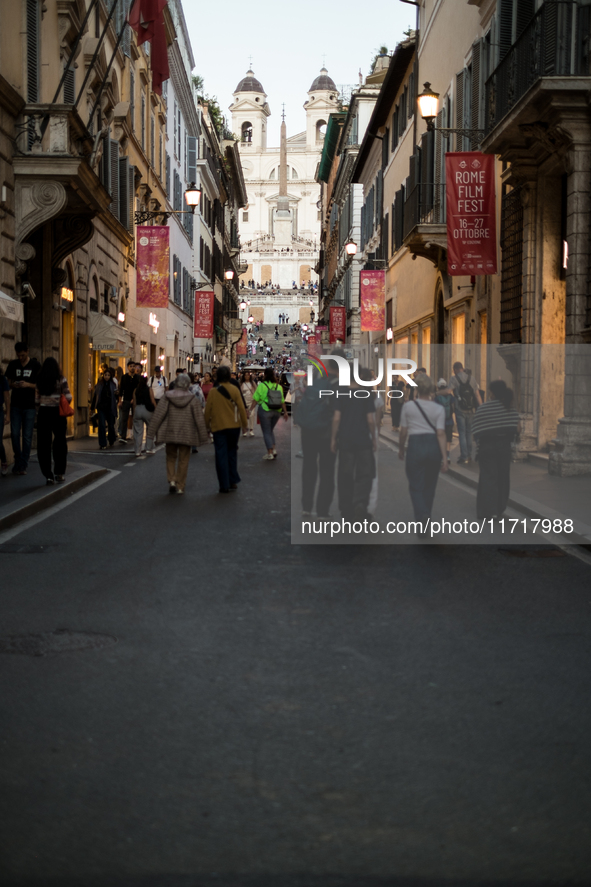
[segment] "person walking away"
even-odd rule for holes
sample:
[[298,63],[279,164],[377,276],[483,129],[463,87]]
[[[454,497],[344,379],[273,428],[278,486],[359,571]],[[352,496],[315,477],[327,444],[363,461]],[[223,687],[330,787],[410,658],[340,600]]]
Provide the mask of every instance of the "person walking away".
[[453,437],[455,399],[444,378],[440,378],[437,384],[437,392],[433,400],[445,409],[445,427],[446,439],[447,461],[450,462],[450,449]]
[[119,397],[119,424],[118,428],[119,440],[123,443],[127,443],[127,434],[130,415],[133,415],[133,395],[139,381],[139,377],[136,373],[136,364],[132,361],[128,361],[127,373],[123,375],[120,384],[118,393]]
[[[194,374],[188,373],[191,380],[191,384],[189,389],[197,398],[201,404],[203,411],[205,408],[206,402],[199,379],[199,374]],[[191,449],[192,454],[198,454],[198,449],[196,446]]]
[[282,386],[276,381],[275,371],[269,367],[265,369],[263,381],[258,385],[252,398],[258,405],[258,418],[260,422],[267,453],[262,459],[271,460],[276,458],[277,454],[274,430],[282,412],[286,422],[288,418]]
[[148,427],[148,437],[154,440],[157,433],[160,440],[166,443],[166,467],[170,493],[184,494],[191,450],[192,446],[198,446],[206,442],[207,435],[201,402],[189,390],[191,382],[188,374],[184,373],[177,376],[174,389],[165,393],[158,403]]
[[213,434],[216,470],[220,493],[228,493],[236,490],[241,479],[238,471],[237,456],[240,428],[244,431],[247,427],[247,416],[240,390],[230,383],[230,370],[226,367],[220,367],[217,376],[217,387],[211,390],[207,399],[205,414],[206,426]]
[[390,405],[391,415],[391,423],[394,430],[398,431],[400,424],[400,418],[402,407],[404,403],[405,383],[400,379],[393,383],[390,391],[401,392],[398,394],[388,397],[388,401]]
[[399,440],[399,460],[405,460],[405,446],[408,438],[408,450],[406,454],[406,472],[415,519],[423,525],[421,536],[426,534],[425,522],[430,520],[438,478],[439,470],[444,473],[448,471],[445,430],[445,409],[430,399],[435,390],[431,378],[425,374],[416,376],[415,398],[404,404],[401,413]]
[[11,390],[10,413],[11,439],[15,460],[12,473],[19,475],[26,475],[30,456],[36,412],[35,407],[36,380],[41,367],[40,363],[35,359],[29,357],[28,346],[21,341],[15,344],[16,359],[9,362],[6,371],[6,377],[9,382]]
[[[37,377],[36,388],[36,401],[39,407],[37,421],[37,453],[39,465],[48,485],[64,482],[67,462],[67,417],[60,414],[60,402],[62,394],[70,405],[72,397],[67,381],[63,376],[56,360],[50,357],[45,360]],[[52,451],[53,453],[53,469],[52,466]]]
[[490,400],[478,407],[472,425],[472,431],[477,447],[477,460],[479,464],[479,476],[477,494],[477,515],[480,520],[495,517],[500,518],[506,509],[510,492],[510,471],[512,444],[517,438],[519,433],[519,414],[513,407],[513,393],[503,380],[494,380],[489,383]]
[[180,375],[186,373],[186,369],[182,367],[176,368],[175,379],[174,381],[173,379],[168,387],[168,390],[174,390],[175,386],[176,380],[179,376]]
[[10,388],[8,380],[0,367],[0,472],[2,477],[6,476],[8,472],[8,465],[4,441],[4,427],[9,415],[10,405]]
[[454,396],[454,409],[460,444],[460,456],[457,461],[459,464],[471,462],[472,446],[472,423],[476,408],[482,403],[478,384],[471,374],[471,370],[464,370],[462,363],[458,361],[453,366],[453,376],[450,382],[449,386]]
[[[332,452],[339,455],[338,470],[338,489],[339,507],[342,517],[347,520],[362,520],[369,517],[368,508],[373,481],[376,472],[375,455],[377,448],[377,433],[375,400],[372,396],[360,398],[355,397],[355,391],[360,388],[355,381],[351,384],[350,397],[341,396],[335,408],[332,424],[331,443]],[[360,372],[360,377],[369,381],[370,371]],[[342,390],[341,395],[347,394]]]
[[96,409],[98,420],[99,449],[107,450],[107,438],[110,448],[114,445],[116,438],[115,423],[117,412],[117,387],[110,370],[106,369],[95,387],[91,404],[91,409]]
[[256,403],[253,398],[256,387],[252,377],[252,372],[245,371],[242,376],[241,391],[244,401],[248,419],[247,428],[243,433],[243,437],[249,436],[254,438],[254,424],[256,416]]
[[[133,394],[133,430],[134,450],[136,458],[141,456],[144,433],[144,429],[148,429],[151,419],[156,407],[156,402],[153,389],[149,388],[147,378],[143,376],[139,380]],[[154,441],[147,433],[146,440],[146,454],[151,455],[155,454],[155,448]]]

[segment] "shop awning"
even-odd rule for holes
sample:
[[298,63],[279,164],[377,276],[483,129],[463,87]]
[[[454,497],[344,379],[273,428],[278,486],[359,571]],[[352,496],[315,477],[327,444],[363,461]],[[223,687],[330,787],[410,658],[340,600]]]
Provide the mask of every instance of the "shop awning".
[[91,350],[127,356],[131,348],[131,337],[129,331],[108,316],[97,312],[89,312],[89,335],[92,340]]
[[0,317],[9,319],[18,322],[24,322],[24,308],[23,303],[0,291]]

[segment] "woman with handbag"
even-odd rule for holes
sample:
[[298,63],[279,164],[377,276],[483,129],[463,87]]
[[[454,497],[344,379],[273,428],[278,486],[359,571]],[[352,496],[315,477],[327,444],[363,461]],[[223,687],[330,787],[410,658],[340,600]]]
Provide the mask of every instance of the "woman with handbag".
[[96,409],[98,418],[98,428],[99,446],[102,451],[107,449],[107,428],[109,446],[113,447],[116,439],[115,422],[117,414],[117,385],[112,376],[111,370],[106,368],[97,384],[94,391],[91,405],[91,409]]
[[[37,424],[37,452],[39,465],[48,485],[64,482],[67,462],[67,416],[75,414],[71,405],[72,397],[67,381],[63,376],[56,360],[50,357],[45,360],[36,380],[36,403],[38,407]],[[52,451],[54,466],[52,470]]]
[[[147,428],[156,407],[156,402],[153,390],[148,384],[148,378],[142,375],[134,391],[132,400],[133,408],[133,433],[135,456],[137,457],[141,456],[144,433],[144,428]],[[147,435],[146,438],[146,453],[151,455],[155,453],[155,449],[154,440]]]
[[274,429],[282,413],[285,421],[288,417],[282,386],[276,381],[275,370],[271,367],[266,367],[263,380],[254,391],[253,399],[258,405],[258,418],[260,423],[267,452],[263,458],[265,460],[274,460],[277,455],[275,443]]
[[[406,472],[409,484],[409,491],[413,506],[415,519],[423,524],[430,519],[439,473],[448,471],[445,413],[444,407],[430,400],[435,390],[431,378],[425,374],[415,375],[416,388],[413,386],[414,398],[405,403],[401,410],[399,441],[399,459],[404,460],[406,454]],[[408,450],[405,455],[405,445],[408,438]],[[425,535],[426,529],[419,535]]]

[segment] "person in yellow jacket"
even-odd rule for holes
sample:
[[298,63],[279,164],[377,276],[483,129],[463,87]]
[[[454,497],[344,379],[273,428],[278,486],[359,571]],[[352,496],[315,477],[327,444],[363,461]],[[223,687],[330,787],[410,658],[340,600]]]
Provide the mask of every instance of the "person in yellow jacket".
[[240,389],[230,382],[231,376],[230,369],[225,366],[220,366],[217,373],[216,386],[209,391],[205,411],[205,421],[208,428],[213,434],[217,477],[219,482],[219,493],[226,493],[237,490],[240,479],[237,467],[237,454],[240,429],[247,430],[248,419]]

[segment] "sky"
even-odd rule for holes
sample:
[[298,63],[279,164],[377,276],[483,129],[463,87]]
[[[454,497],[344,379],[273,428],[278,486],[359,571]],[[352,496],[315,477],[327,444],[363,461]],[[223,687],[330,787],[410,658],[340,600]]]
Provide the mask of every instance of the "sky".
[[268,147],[278,146],[282,104],[285,104],[288,137],[305,130],[305,112],[302,104],[308,99],[307,92],[324,63],[338,88],[341,84],[356,85],[359,81],[359,69],[366,77],[375,52],[383,44],[392,52],[409,27],[415,28],[416,12],[414,7],[398,0],[372,0],[370,15],[363,15],[364,4],[350,0],[322,4],[317,0],[296,0],[292,3],[265,0],[210,2],[182,1],[195,60],[195,72],[204,77],[206,93],[217,98],[231,128],[231,117],[228,107],[233,100],[232,93],[248,69],[250,57],[255,75],[265,90],[272,115],[268,121]]

